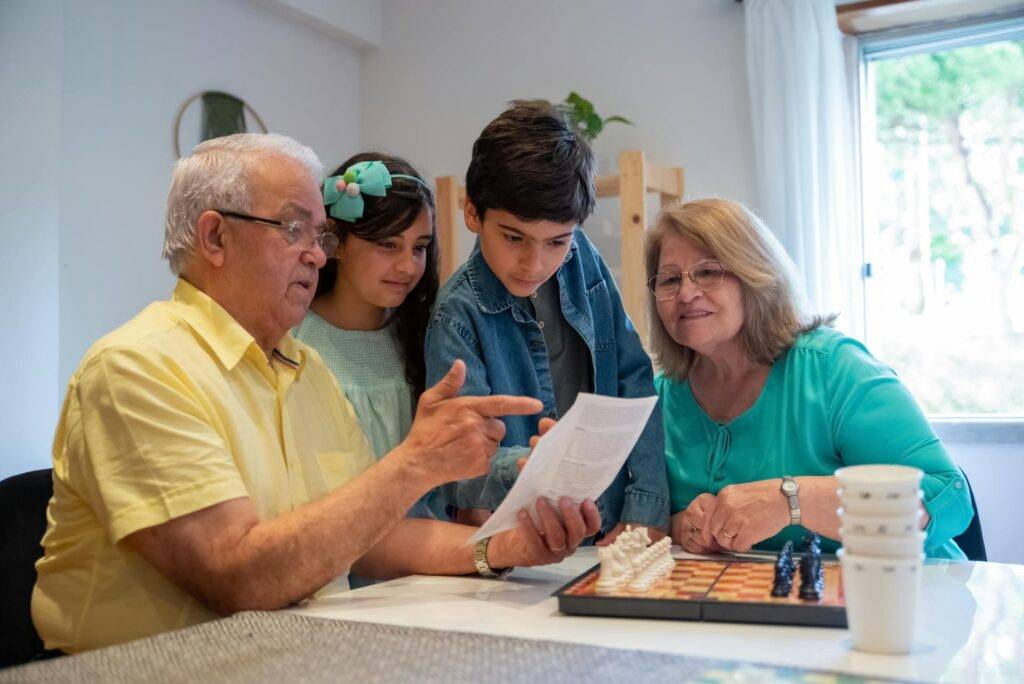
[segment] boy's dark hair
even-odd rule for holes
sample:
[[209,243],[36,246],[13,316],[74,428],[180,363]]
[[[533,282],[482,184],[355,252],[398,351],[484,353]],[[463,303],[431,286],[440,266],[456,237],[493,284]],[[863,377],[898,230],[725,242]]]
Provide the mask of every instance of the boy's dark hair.
[[[334,222],[335,230],[342,242],[349,235],[373,242],[400,234],[409,228],[424,208],[429,208],[433,238],[427,247],[425,271],[418,284],[392,313],[388,322],[393,327],[403,355],[406,380],[412,388],[414,399],[424,391],[426,377],[424,351],[425,334],[430,312],[439,289],[438,248],[436,240],[435,201],[433,193],[424,185],[408,179],[394,178],[384,197],[364,195],[364,212],[362,217],[351,223],[339,220]],[[328,176],[342,175],[351,165],[366,161],[381,161],[391,174],[401,174],[422,178],[415,168],[403,159],[375,152],[366,152],[350,157]],[[331,257],[320,271],[316,293],[317,297],[328,293],[335,287],[338,271],[338,261]]]
[[467,199],[476,207],[481,219],[489,209],[505,210],[525,221],[549,221],[582,224],[593,212],[596,201],[594,181],[596,163],[590,147],[576,132],[564,113],[545,100],[514,100],[508,109],[487,125],[474,143],[466,180]]

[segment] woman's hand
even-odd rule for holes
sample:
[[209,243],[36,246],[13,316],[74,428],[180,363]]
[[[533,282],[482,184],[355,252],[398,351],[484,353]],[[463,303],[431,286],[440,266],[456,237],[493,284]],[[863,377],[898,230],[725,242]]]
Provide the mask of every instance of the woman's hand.
[[673,542],[680,545],[687,552],[700,555],[705,555],[717,553],[723,550],[705,530],[709,527],[711,517],[717,506],[717,500],[715,496],[709,493],[704,493],[694,499],[686,509],[673,515],[671,519],[671,534]]
[[715,509],[704,532],[715,540],[722,548],[737,552],[746,552],[755,544],[773,536],[789,524],[790,516],[787,500],[780,491],[780,478],[741,484],[728,485],[718,492]]

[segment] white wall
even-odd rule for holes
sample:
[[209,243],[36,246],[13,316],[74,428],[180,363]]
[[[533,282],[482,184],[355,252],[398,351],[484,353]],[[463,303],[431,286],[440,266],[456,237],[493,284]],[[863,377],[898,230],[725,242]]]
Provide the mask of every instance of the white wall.
[[382,39],[383,9],[381,0],[250,0],[255,3],[271,8],[292,19],[332,37],[337,38],[358,48],[379,47]]
[[[495,0],[385,0],[383,46],[363,56],[363,131],[366,144],[405,156],[426,174],[464,177],[473,141],[484,125],[516,97],[537,97],[560,101],[574,89],[595,103],[599,114],[623,114],[637,125],[609,127],[594,145],[605,173],[612,172],[618,151],[641,147],[653,161],[686,167],[688,195],[723,195],[754,205],[756,191],[746,79],[742,6],[733,0],[647,0],[643,2],[518,0],[512,3]],[[593,222],[605,230],[617,225],[618,206],[607,199]],[[617,261],[617,252],[600,245],[610,263]],[[460,253],[467,254],[471,239],[464,233]]]
[[946,446],[954,460],[961,465],[970,481],[976,500],[989,559],[993,561],[1024,564],[1024,537],[1019,526],[1020,514],[1020,485],[1024,480],[1024,443],[952,443],[946,442]]
[[[63,19],[64,48],[62,106],[61,165],[65,191],[61,193],[61,327],[60,378],[69,377],[89,343],[129,318],[149,301],[166,297],[174,281],[161,258],[163,211],[172,163],[171,130],[176,109],[187,98],[200,90],[223,89],[248,101],[274,131],[288,134],[313,147],[329,166],[359,145],[359,57],[355,49],[245,0],[193,0],[130,2],[104,1],[68,2]],[[183,130],[183,152],[199,141]]]
[[0,168],[0,309],[6,321],[0,340],[0,378],[0,478],[47,464],[50,442],[59,401],[58,372],[58,209],[61,181],[58,160],[60,64],[60,3],[56,0],[40,0],[36,2],[0,3],[0,145],[4,158]]
[[[10,330],[0,337],[5,359],[0,409],[5,424],[0,445],[0,477],[49,463],[49,447],[64,386],[88,346],[153,300],[167,298],[174,280],[161,258],[163,209],[174,157],[171,144],[173,118],[181,103],[199,90],[222,89],[242,97],[256,109],[272,130],[290,135],[313,147],[330,166],[356,150],[360,144],[359,55],[357,49],[248,0],[26,1],[0,4],[0,53],[2,57],[3,149],[14,152],[3,165],[0,291]],[[182,129],[184,151],[199,141],[195,111]]]

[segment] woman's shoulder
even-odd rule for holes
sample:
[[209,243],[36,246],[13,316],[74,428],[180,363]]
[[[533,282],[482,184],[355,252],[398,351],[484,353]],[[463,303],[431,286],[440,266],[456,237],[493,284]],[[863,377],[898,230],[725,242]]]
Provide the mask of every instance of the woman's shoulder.
[[822,324],[800,335],[794,343],[792,349],[813,354],[829,355],[849,341],[856,342],[840,331],[828,325]]
[[802,333],[791,347],[791,351],[798,355],[831,358],[852,354],[868,354],[867,350],[863,343],[828,325],[822,324],[809,331]]
[[659,371],[654,378],[654,385],[656,393],[660,398],[672,397],[686,390],[688,380],[677,380],[668,375],[663,371]]
[[844,375],[849,374],[858,375],[881,372],[888,374],[892,372],[887,366],[875,359],[862,342],[830,326],[822,325],[801,335],[790,349],[788,362],[805,365],[814,365],[820,368],[823,373]]

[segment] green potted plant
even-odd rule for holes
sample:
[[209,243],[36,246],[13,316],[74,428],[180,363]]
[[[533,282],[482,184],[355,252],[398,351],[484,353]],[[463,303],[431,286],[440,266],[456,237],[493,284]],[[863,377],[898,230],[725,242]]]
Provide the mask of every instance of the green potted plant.
[[573,90],[565,100],[557,105],[560,109],[568,115],[573,122],[578,133],[589,143],[593,143],[594,139],[598,136],[608,123],[622,123],[628,125],[634,125],[627,118],[617,115],[604,118],[597,114],[592,103]]

